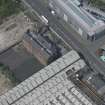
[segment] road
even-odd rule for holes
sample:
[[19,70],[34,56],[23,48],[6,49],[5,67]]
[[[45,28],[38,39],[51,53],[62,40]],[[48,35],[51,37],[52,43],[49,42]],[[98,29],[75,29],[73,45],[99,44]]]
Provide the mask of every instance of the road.
[[44,5],[44,0],[25,0],[25,2],[29,4],[32,8],[34,10],[40,15],[42,15],[46,16],[46,17],[49,21],[49,25],[61,36],[64,40],[78,52],[82,53],[85,58],[86,62],[87,60],[89,64],[90,64],[91,68],[98,72],[100,72],[100,73],[105,75],[105,68],[104,63],[99,60],[92,51],[91,52],[87,45],[81,43],[76,36],[79,36],[75,31],[70,28],[68,29],[63,25],[63,21],[62,21],[59,19],[53,16],[52,15],[48,9],[48,6],[46,5]]

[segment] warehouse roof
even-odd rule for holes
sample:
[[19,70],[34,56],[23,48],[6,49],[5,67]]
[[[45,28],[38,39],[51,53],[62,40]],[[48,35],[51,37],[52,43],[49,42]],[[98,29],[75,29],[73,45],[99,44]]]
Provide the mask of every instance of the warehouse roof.
[[85,32],[86,30],[87,34],[88,32],[90,36],[96,33],[98,33],[104,30],[105,30],[105,25],[103,21],[99,20],[98,20],[95,18],[89,13],[81,7],[80,7],[77,5],[76,4],[74,1],[70,0],[52,0],[60,7],[58,8],[62,8],[68,15],[69,17],[70,15],[71,19],[74,19],[78,24],[78,25],[82,26],[80,27],[84,29]]
[[77,0],[70,0],[73,2],[78,6],[80,5],[80,2]]

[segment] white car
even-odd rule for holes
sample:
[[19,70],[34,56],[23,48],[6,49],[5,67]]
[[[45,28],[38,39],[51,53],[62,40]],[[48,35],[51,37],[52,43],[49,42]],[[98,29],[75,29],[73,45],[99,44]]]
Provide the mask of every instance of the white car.
[[48,19],[44,16],[42,14],[41,18],[43,23],[46,23],[44,24],[48,25]]
[[55,11],[52,10],[51,13],[52,15],[56,15]]

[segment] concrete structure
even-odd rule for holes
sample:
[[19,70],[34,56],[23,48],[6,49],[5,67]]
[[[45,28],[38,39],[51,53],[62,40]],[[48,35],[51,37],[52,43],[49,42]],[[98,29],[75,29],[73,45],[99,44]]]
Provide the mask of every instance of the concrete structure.
[[90,14],[82,8],[77,5],[74,1],[70,0],[49,0],[49,5],[51,8],[51,9],[55,11],[59,17],[65,19],[63,20],[70,24],[74,29],[75,30],[81,35],[81,37],[87,40],[87,39],[91,40],[95,40],[99,38],[101,36],[105,34],[105,26],[104,22],[103,22],[100,20],[98,20],[95,18]]
[[[17,86],[0,97],[0,105],[97,105],[88,97],[69,80],[67,78],[66,72],[71,70],[71,74],[76,72],[79,70],[80,70],[86,66],[85,62],[84,61],[80,59],[79,55],[74,51],[72,50],[61,58],[57,60],[51,64],[41,70],[33,75],[29,78],[21,83]],[[73,68],[75,69],[72,69]]]

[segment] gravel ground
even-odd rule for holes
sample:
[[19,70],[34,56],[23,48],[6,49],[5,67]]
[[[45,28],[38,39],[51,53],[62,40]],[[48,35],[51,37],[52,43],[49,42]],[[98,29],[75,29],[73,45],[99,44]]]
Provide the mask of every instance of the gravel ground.
[[6,49],[13,45],[22,40],[23,36],[27,29],[32,28],[32,24],[30,20],[22,13],[19,14],[19,15],[11,17],[10,18],[8,21],[4,22],[4,24],[0,25],[0,52],[1,52]]

